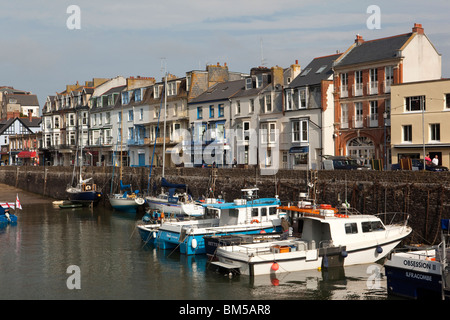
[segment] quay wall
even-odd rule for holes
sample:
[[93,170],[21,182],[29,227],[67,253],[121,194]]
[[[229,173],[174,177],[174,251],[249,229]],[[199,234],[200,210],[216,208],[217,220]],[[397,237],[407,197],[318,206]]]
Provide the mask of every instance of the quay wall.
[[[169,182],[187,184],[195,198],[208,195],[223,196],[228,202],[240,196],[242,189],[257,186],[261,197],[273,197],[276,193],[283,203],[296,203],[299,199],[299,194],[307,191],[306,184],[314,182],[317,202],[336,205],[341,201],[347,200],[351,206],[364,213],[373,214],[384,212],[405,212],[410,215],[409,224],[413,229],[413,233],[408,239],[408,243],[417,243],[436,244],[440,242],[440,219],[450,218],[450,172],[425,172],[407,171],[387,172],[373,171],[329,171],[325,170],[312,172],[288,170],[280,170],[274,175],[264,175],[256,168],[215,169],[216,175],[213,175],[213,168],[173,168],[165,170],[165,177]],[[65,189],[73,181],[73,167],[2,166],[0,170],[0,183],[13,186],[23,190],[59,200],[66,199]],[[122,175],[124,184],[131,184],[134,190],[140,190],[144,194],[151,193],[156,194],[159,190],[162,168],[153,168],[149,181],[150,168],[133,168],[125,167]],[[86,167],[83,171],[83,178],[92,177],[105,196],[102,205],[109,206],[106,195],[110,193],[112,177],[115,177],[113,186],[117,186],[119,170],[113,167]]]

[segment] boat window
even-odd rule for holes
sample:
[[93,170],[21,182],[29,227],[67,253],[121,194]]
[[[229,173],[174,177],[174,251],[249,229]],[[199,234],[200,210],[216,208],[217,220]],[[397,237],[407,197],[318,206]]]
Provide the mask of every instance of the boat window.
[[363,222],[362,225],[362,231],[364,232],[381,231],[386,230],[380,221],[373,221],[371,222]]
[[258,217],[258,208],[253,208],[252,211],[252,217]]
[[232,217],[238,217],[239,213],[239,210],[237,209],[229,209],[229,216]]
[[373,222],[372,223],[372,231],[381,231],[385,230],[385,229],[382,223],[380,222],[382,221],[375,221]]
[[275,215],[277,214],[277,210],[276,207],[269,207],[269,215]]
[[354,234],[358,233],[357,226],[357,224],[355,223],[346,223],[345,226],[345,230],[346,234]]
[[261,217],[267,216],[267,208],[261,208]]

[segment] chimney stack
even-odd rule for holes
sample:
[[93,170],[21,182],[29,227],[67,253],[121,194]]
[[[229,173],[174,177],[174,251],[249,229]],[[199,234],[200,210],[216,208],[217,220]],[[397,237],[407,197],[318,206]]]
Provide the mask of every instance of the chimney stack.
[[355,43],[358,45],[362,44],[363,42],[364,44],[364,40],[362,36],[358,34],[356,36]]
[[412,31],[414,33],[420,34],[424,34],[424,27],[423,29],[422,24],[415,23],[413,28]]

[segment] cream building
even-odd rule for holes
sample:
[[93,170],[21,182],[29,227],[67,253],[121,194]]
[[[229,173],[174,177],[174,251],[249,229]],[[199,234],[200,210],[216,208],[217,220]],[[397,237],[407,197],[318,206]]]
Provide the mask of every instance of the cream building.
[[450,167],[450,131],[447,126],[450,122],[450,79],[441,79],[439,80],[425,81],[393,85],[391,95],[392,100],[391,111],[391,142],[393,163],[397,163],[402,157],[408,157],[414,159],[423,159],[425,155],[429,153],[431,158],[438,156],[440,165]]

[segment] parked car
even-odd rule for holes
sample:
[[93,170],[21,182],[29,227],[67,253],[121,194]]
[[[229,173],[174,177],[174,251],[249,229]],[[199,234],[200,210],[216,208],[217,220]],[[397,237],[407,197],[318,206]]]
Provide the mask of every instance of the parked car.
[[[428,171],[440,172],[449,171],[447,167],[439,165],[427,164],[426,165],[425,170]],[[423,160],[421,159],[411,159],[412,169],[414,171],[422,171],[423,169]],[[396,164],[391,165],[391,170],[402,170],[400,163]]]
[[367,167],[360,164],[359,164],[357,160],[348,156],[324,156],[324,160],[323,161],[325,170],[368,170],[371,169]]

